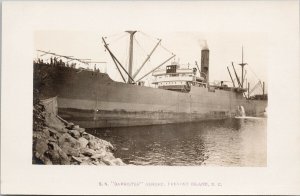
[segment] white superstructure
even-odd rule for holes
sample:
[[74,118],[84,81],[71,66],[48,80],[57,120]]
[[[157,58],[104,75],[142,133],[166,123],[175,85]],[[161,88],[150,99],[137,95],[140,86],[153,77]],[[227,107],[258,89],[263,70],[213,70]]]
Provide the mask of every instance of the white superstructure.
[[155,78],[153,82],[157,88],[161,88],[170,90],[183,91],[188,91],[191,85],[201,86],[206,87],[206,83],[204,83],[204,79],[205,78],[196,76],[197,74],[197,69],[195,68],[181,68],[179,64],[176,62],[174,62],[170,65],[166,66],[166,69],[159,69],[153,72],[152,74]]

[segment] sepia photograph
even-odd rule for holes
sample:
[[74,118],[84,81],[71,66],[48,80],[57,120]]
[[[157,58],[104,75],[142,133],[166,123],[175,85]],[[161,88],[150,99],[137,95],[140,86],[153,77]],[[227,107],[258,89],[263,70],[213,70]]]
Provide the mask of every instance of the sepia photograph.
[[33,60],[34,71],[33,84],[34,113],[33,120],[33,164],[119,165],[213,166],[267,166],[267,160],[267,102],[266,43],[263,35],[232,34],[222,35],[217,33],[183,32],[154,33],[154,36],[144,32],[133,30],[105,35],[95,32],[58,32],[44,31],[35,33],[36,56]]

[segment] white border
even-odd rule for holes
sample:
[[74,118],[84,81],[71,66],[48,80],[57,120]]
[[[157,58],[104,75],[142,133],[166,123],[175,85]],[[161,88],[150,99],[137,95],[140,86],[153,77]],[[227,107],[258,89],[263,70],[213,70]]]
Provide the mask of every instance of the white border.
[[[298,1],[189,1],[159,1],[149,2],[131,1],[113,2],[109,1],[97,2],[4,2],[2,9],[3,40],[2,51],[1,132],[1,193],[26,194],[267,194],[300,194],[300,167],[299,90],[299,6]],[[268,167],[256,168],[189,167],[128,167],[58,166],[40,166],[31,164],[32,144],[32,84],[33,32],[39,30],[73,30],[92,29],[99,32],[112,31],[117,32],[126,29],[143,29],[145,32],[163,28],[169,31],[236,32],[263,32],[268,34],[270,47],[268,52],[269,88],[268,155]],[[181,182],[222,182],[222,187],[129,187],[100,187],[98,183],[107,181],[146,182],[166,182],[170,181]]]

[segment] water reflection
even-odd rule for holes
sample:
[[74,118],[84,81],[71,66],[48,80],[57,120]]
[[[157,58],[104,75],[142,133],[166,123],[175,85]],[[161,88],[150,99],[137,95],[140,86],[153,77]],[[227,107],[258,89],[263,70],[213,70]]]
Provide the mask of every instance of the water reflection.
[[87,131],[112,143],[117,149],[115,156],[121,158],[125,163],[137,165],[184,165],[234,166],[266,166],[266,119],[228,119],[226,120],[211,121],[198,123],[174,124],[150,126],[146,126],[119,128],[89,130]]

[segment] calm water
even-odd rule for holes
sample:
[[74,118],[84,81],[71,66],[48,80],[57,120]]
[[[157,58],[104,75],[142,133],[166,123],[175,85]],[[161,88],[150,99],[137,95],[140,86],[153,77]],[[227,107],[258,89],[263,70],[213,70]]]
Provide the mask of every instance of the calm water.
[[126,164],[141,165],[157,165],[180,166],[195,165],[218,166],[266,166],[267,162],[267,130],[267,118],[247,118],[245,119],[232,119],[195,123],[160,125],[152,126],[134,127],[88,130],[91,133],[110,142],[117,148],[115,156],[122,159]]

